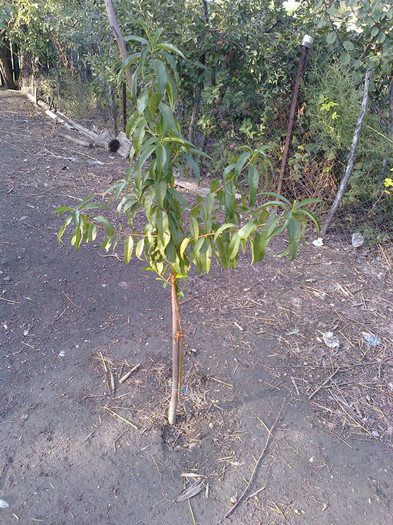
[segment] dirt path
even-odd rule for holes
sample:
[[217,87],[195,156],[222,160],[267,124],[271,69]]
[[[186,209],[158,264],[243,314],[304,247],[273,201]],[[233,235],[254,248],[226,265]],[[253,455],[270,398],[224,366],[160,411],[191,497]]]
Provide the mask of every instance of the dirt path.
[[[388,525],[392,524],[393,454],[391,446],[392,324],[392,283],[387,261],[368,253],[306,246],[302,256],[288,271],[288,263],[271,259],[251,269],[245,261],[235,272],[213,271],[210,277],[191,277],[182,307],[186,336],[184,364],[184,412],[174,429],[165,423],[170,374],[170,317],[168,292],[134,261],[127,268],[113,257],[103,257],[93,245],[75,252],[68,244],[58,245],[56,235],[60,222],[52,213],[54,208],[95,192],[123,173],[127,164],[99,150],[79,150],[59,137],[53,124],[19,94],[0,90],[1,253],[0,440],[0,498],[10,506],[0,509],[0,524],[156,525],[219,524],[254,525],[286,524]],[[268,431],[282,406],[282,412],[247,497],[229,519],[222,519],[243,491],[266,442]],[[206,476],[203,491],[189,501],[175,501],[187,483],[184,472]],[[339,351],[325,346],[320,335],[328,331],[338,332],[342,342]],[[379,347],[365,346],[361,334],[378,330]],[[137,369],[121,384],[119,379],[136,365]]]

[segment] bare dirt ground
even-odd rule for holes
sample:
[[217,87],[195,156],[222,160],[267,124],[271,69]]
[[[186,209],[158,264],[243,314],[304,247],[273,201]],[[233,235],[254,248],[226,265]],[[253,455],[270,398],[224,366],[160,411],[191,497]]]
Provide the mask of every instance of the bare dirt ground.
[[[1,254],[0,439],[0,524],[156,525],[215,524],[390,525],[393,521],[392,374],[393,287],[389,246],[355,249],[332,240],[319,249],[308,242],[294,263],[270,257],[251,268],[245,257],[236,271],[213,270],[210,276],[190,277],[181,309],[185,328],[183,404],[178,424],[171,428],[165,421],[170,389],[170,293],[135,261],[126,267],[115,256],[98,254],[98,246],[82,247],[77,253],[69,244],[57,245],[56,233],[62,221],[52,214],[54,207],[71,203],[101,189],[125,172],[126,162],[101,150],[81,149],[58,136],[56,126],[19,93],[0,91]],[[199,482],[203,490],[191,499],[179,497],[183,489]],[[251,481],[247,494],[230,517],[224,518]],[[336,339],[323,341],[329,331]],[[119,382],[132,369],[128,378]]]

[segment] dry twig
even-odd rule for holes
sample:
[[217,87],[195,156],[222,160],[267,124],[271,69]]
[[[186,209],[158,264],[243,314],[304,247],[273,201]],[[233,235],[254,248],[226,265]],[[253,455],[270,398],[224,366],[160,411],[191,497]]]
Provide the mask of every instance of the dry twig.
[[231,516],[244,500],[249,489],[253,483],[260,464],[263,458],[270,443],[271,438],[273,431],[275,428],[281,415],[284,406],[286,402],[286,399],[284,399],[276,418],[273,424],[270,428],[266,427],[268,430],[268,434],[266,440],[265,445],[258,459],[257,460],[252,473],[249,481],[245,489],[239,498],[236,503],[224,517],[224,519],[228,518]]

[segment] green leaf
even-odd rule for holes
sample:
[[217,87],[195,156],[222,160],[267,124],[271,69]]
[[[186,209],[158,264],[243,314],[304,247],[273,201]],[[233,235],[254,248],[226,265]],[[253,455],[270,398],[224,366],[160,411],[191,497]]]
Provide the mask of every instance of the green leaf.
[[110,221],[104,217],[102,216],[98,216],[94,218],[94,221],[100,224],[105,227],[108,234],[113,234],[114,232],[114,227]]
[[167,183],[164,181],[162,181],[155,185],[155,194],[158,206],[161,208],[165,207],[164,206],[164,202],[166,195],[167,187]]
[[144,119],[139,122],[134,134],[133,141],[133,145],[135,150],[135,154],[138,154],[144,138],[146,130],[146,123],[145,119]]
[[72,219],[71,215],[70,217],[68,217],[64,224],[61,227],[59,231],[57,236],[59,244],[60,242],[65,230],[70,223]]
[[121,78],[125,72],[128,67],[129,67],[139,59],[141,54],[139,51],[138,53],[134,53],[133,55],[127,57],[127,59],[123,62],[122,66],[118,75],[118,82],[120,82]]
[[140,37],[136,35],[127,35],[129,36],[125,36],[124,39],[126,42],[133,41],[139,42],[145,45],[147,45],[150,43],[144,38]]
[[226,223],[219,227],[214,236],[214,241],[216,242],[218,238],[221,234],[224,231],[233,227],[235,227],[235,224],[231,223]]
[[192,215],[190,215],[190,228],[191,234],[193,237],[195,241],[197,241],[199,236],[199,224],[196,218]]
[[140,174],[147,159],[153,154],[157,147],[157,144],[152,144],[146,148],[146,144],[144,144],[140,152],[140,153],[136,167],[136,171],[139,175]]
[[137,112],[139,111],[135,111],[128,120],[127,122],[126,129],[126,137],[130,139],[132,134],[133,134],[138,124],[143,117]]
[[154,47],[155,48],[158,41],[160,37],[164,30],[163,28],[158,28],[155,33],[153,39],[151,41],[152,47]]
[[332,44],[336,41],[337,35],[335,31],[332,31],[326,36],[326,40],[327,44],[331,45]]
[[162,210],[159,210],[156,223],[158,239],[161,242],[162,248],[165,248],[168,244],[171,238],[168,221],[168,216],[166,212]]
[[291,248],[291,259],[294,259],[299,248],[301,236],[301,224],[296,218],[291,215],[288,219],[287,224],[287,228],[288,236]]
[[165,43],[158,44],[155,48],[157,50],[162,50],[166,51],[170,53],[174,53],[178,55],[185,60],[186,60],[186,58],[184,54],[176,47],[173,45],[169,43],[165,42]]
[[59,216],[65,212],[66,211],[74,211],[74,208],[62,206],[57,208],[52,212],[58,214]]
[[166,68],[164,64],[161,60],[155,59],[153,61],[153,66],[155,71],[159,86],[159,94],[161,98],[166,89],[168,78],[168,76]]
[[241,240],[248,240],[249,237],[253,230],[255,230],[256,225],[252,222],[249,222],[241,228],[238,232],[238,234]]
[[186,249],[188,245],[191,240],[190,238],[186,237],[182,240],[180,247],[179,254],[180,254],[180,258],[182,259],[184,258],[184,254]]
[[135,252],[136,257],[141,260],[143,251],[144,249],[145,242],[145,238],[143,238],[138,241]]
[[128,235],[125,239],[124,244],[124,253],[125,263],[127,264],[130,262],[133,250],[134,242],[132,235]]
[[86,237],[88,237],[87,238],[86,242],[91,241],[89,240],[93,241],[96,239],[97,235],[97,229],[96,225],[92,224],[91,223],[88,229]]
[[174,116],[171,108],[166,104],[162,102],[161,101],[158,108],[162,116],[166,127],[168,131],[172,130],[176,136],[179,136],[178,127],[176,120]]
[[113,238],[113,235],[108,235],[104,240],[100,248],[101,251],[104,250],[107,252],[108,252],[111,246]]
[[137,102],[137,110],[140,116],[143,116],[143,114],[148,104],[149,96],[148,92],[146,91],[145,91],[138,97]]
[[244,166],[250,157],[251,156],[251,152],[247,151],[243,153],[242,153],[236,162],[235,165],[234,169],[237,174],[240,174],[244,167]]
[[354,50],[354,45],[350,40],[349,42],[348,40],[343,42],[343,47],[347,50],[345,51],[350,52]]
[[236,232],[233,236],[230,242],[228,252],[229,250],[229,259],[233,259],[238,255],[239,247],[241,239],[238,232]]
[[184,155],[184,156],[187,162],[190,166],[198,182],[200,181],[200,168],[199,166],[191,156],[187,154]]
[[256,201],[257,197],[258,188],[259,182],[259,175],[258,171],[255,166],[251,164],[248,169],[248,177],[247,177],[249,188],[249,203],[250,207],[254,205]]

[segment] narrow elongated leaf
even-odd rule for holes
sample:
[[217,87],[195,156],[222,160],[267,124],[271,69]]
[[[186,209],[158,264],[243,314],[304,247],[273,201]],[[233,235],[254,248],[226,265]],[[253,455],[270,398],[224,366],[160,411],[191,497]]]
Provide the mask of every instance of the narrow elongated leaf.
[[163,208],[166,195],[167,185],[165,181],[161,181],[155,185],[155,194],[157,203],[160,208]]
[[66,211],[74,211],[74,208],[70,207],[62,206],[57,208],[52,212],[58,214],[59,216],[65,212]]
[[141,120],[143,117],[137,112],[139,111],[135,111],[128,120],[127,122],[126,129],[126,137],[130,139],[136,128],[138,124]]
[[135,131],[133,139],[133,145],[135,150],[135,154],[138,154],[144,138],[146,130],[146,122],[143,118],[138,124],[138,125]]
[[145,76],[144,70],[145,64],[146,59],[150,51],[149,47],[145,47],[141,53],[141,55],[139,64],[141,75],[141,77],[144,78]]
[[247,152],[249,151],[242,153],[237,161],[236,161],[234,169],[237,174],[240,174],[251,155],[251,152]]
[[159,89],[159,94],[161,98],[166,89],[168,76],[167,73],[166,68],[164,64],[161,60],[155,59],[153,61],[153,65],[156,75],[158,81]]
[[170,53],[174,53],[178,55],[185,60],[186,60],[186,58],[184,54],[175,46],[169,43],[165,42],[160,44],[159,44],[156,46],[155,47],[156,50],[162,50],[166,51]]
[[233,259],[238,255],[239,247],[241,239],[238,233],[236,232],[233,236],[230,242],[228,250],[229,250],[229,259]]
[[239,230],[238,234],[241,240],[247,240],[249,236],[255,228],[255,224],[252,222],[250,222],[245,225]]
[[157,147],[157,144],[152,144],[146,148],[146,144],[144,144],[139,156],[136,168],[136,172],[140,174],[147,159],[153,154]]
[[133,250],[134,242],[132,235],[128,235],[125,239],[124,244],[124,256],[126,264],[130,262]]
[[143,238],[138,241],[135,252],[136,257],[141,260],[143,251],[144,249],[145,242],[145,238]]
[[86,204],[92,201],[95,197],[93,196],[89,196],[85,198],[84,198],[75,209],[80,210],[84,208]]
[[127,35],[129,36],[125,36],[124,39],[126,42],[130,41],[134,41],[139,42],[145,45],[148,45],[149,43],[145,38],[137,36],[138,35]]
[[58,241],[59,242],[60,242],[65,230],[70,223],[72,219],[71,215],[70,217],[67,218],[65,222],[61,227],[57,235]]
[[185,251],[188,245],[191,240],[190,238],[186,237],[182,240],[180,247],[179,253],[181,258],[183,259]]
[[126,69],[132,65],[134,63],[140,58],[141,54],[142,53],[138,52],[132,55],[127,57],[127,59],[123,62],[122,66],[118,75],[118,82],[120,82],[121,78],[123,75]]
[[110,221],[106,218],[102,216],[98,216],[94,218],[94,221],[100,224],[106,228],[108,235],[109,233],[113,234],[114,230],[114,227]]
[[199,236],[199,225],[197,219],[192,215],[190,215],[190,230],[193,237],[195,241],[197,241]]
[[214,241],[217,241],[218,237],[220,236],[222,232],[233,227],[235,227],[235,224],[231,223],[226,223],[219,227],[214,236]]
[[257,198],[258,187],[259,183],[259,174],[255,166],[251,164],[248,169],[248,178],[247,176],[249,187],[249,204],[251,208],[255,203]]
[[140,116],[143,116],[143,114],[147,106],[149,98],[149,95],[147,91],[145,91],[138,97],[137,102],[137,110]]
[[299,248],[301,236],[301,225],[299,221],[292,215],[288,218],[287,225],[287,230],[291,248],[291,259],[294,259]]
[[172,111],[172,109],[166,104],[162,102],[160,102],[159,106],[159,110],[163,118],[166,127],[168,131],[171,130],[176,135],[174,136],[179,136],[177,123]]
[[308,210],[304,209],[300,210],[293,214],[296,216],[299,215],[303,215],[309,218],[317,227],[318,233],[320,230],[320,224],[318,219],[313,213]]

